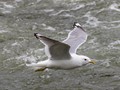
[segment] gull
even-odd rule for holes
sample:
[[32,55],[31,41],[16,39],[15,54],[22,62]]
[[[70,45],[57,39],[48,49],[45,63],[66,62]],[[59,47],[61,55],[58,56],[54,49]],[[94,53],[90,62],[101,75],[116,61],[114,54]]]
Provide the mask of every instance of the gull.
[[69,32],[68,36],[65,40],[61,42],[53,39],[51,39],[38,33],[34,33],[34,36],[42,42],[45,46],[45,53],[48,57],[48,59],[43,61],[40,61],[36,63],[27,64],[27,66],[33,67],[35,71],[43,71],[48,68],[49,69],[59,69],[68,70],[76,68],[78,68],[89,63],[95,64],[95,61],[94,61],[88,57],[83,55],[77,55],[76,52],[79,47],[80,46],[86,41],[88,36],[84,29],[83,28],[78,22],[74,22],[73,26],[73,30]]

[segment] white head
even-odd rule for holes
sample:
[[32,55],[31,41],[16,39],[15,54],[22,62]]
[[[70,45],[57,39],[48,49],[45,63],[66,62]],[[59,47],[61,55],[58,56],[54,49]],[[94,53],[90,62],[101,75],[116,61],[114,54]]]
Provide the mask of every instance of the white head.
[[82,61],[82,65],[85,65],[89,63],[95,64],[95,61],[91,60],[89,57],[82,55],[80,55],[81,61]]

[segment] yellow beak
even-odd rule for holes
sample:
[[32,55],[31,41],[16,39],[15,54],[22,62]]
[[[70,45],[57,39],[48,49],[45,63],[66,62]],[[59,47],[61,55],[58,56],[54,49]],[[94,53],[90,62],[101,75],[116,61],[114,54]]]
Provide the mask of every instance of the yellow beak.
[[95,64],[97,63],[93,60],[92,59],[89,63]]

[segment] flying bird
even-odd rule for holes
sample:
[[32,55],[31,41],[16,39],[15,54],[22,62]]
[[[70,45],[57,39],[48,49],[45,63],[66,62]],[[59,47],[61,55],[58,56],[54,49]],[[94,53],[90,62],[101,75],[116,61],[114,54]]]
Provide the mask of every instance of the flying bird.
[[77,55],[76,52],[79,47],[80,46],[87,40],[87,36],[88,36],[84,29],[83,28],[79,23],[75,22],[74,22],[73,26],[73,30],[69,32],[68,36],[64,41],[60,41],[62,42],[52,39],[51,39],[38,33],[34,33],[34,36],[42,42],[45,46],[45,54],[47,55],[48,59],[46,60],[35,63],[28,64],[26,65],[32,67],[36,70],[34,71],[43,71],[48,68],[49,69],[60,69],[67,70],[76,68],[80,67],[89,63],[95,64],[95,61],[91,60],[89,57],[82,55]]

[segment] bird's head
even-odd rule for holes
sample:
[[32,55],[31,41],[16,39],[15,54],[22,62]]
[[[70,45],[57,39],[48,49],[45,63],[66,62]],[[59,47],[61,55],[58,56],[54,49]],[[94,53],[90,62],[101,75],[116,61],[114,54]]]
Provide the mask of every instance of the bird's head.
[[89,58],[89,57],[81,55],[80,58],[81,56],[82,64],[85,65],[90,63],[95,64],[95,61],[94,60]]

